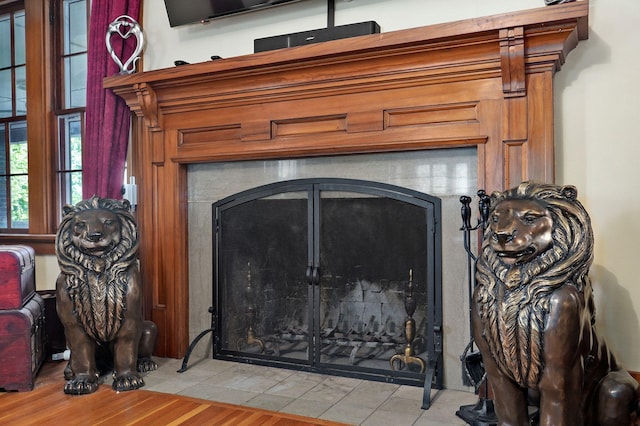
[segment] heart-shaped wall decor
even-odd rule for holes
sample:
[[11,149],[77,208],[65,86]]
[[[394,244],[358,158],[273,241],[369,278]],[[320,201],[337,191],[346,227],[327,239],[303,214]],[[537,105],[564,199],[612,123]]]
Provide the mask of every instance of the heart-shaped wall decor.
[[[120,74],[132,74],[135,70],[135,65],[144,47],[145,40],[143,32],[137,21],[129,16],[125,15],[121,15],[109,24],[105,39],[107,50],[112,58],[120,68]],[[111,38],[114,33],[127,40],[131,36],[136,37],[136,46],[134,51],[128,59],[123,63],[121,59],[117,56],[111,44]]]

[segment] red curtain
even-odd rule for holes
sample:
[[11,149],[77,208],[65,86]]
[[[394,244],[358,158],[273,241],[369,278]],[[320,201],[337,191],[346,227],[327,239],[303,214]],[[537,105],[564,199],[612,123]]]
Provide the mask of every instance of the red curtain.
[[[109,24],[122,15],[127,15],[139,22],[141,0],[92,0],[89,33],[86,117],[85,139],[83,149],[83,195],[85,199],[95,195],[106,198],[122,199],[121,189],[123,182],[124,169],[129,138],[130,120],[130,112],[124,100],[102,87],[103,77],[112,76],[121,72],[118,66],[111,58],[106,47],[105,40]],[[110,38],[111,44],[117,56],[124,62],[131,56],[136,46],[135,36],[124,39],[116,35]]]

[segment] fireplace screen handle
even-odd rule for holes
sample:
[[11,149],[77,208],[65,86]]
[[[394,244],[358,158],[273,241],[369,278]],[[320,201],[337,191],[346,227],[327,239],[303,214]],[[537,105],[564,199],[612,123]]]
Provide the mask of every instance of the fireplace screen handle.
[[306,273],[306,278],[309,285],[318,285],[319,283],[319,267],[311,265],[310,264],[307,268]]

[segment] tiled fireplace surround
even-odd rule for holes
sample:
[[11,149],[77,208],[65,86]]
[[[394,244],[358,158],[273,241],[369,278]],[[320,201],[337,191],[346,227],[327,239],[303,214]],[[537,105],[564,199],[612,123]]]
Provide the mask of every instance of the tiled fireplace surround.
[[[462,389],[460,364],[459,357],[468,342],[469,336],[466,269],[466,257],[462,244],[462,240],[459,195],[473,194],[477,188],[476,148],[467,148],[428,150],[410,152],[366,154],[286,160],[259,160],[255,161],[210,163],[188,166],[188,184],[190,272],[189,312],[190,336],[194,337],[203,330],[209,328],[211,318],[207,310],[212,304],[212,203],[229,195],[264,184],[292,179],[326,177],[371,180],[411,189],[439,197],[442,202],[442,231],[443,262],[443,312],[445,328],[443,332],[444,376],[448,378],[447,388]],[[193,358],[211,357],[212,340],[208,337],[195,347]],[[393,250],[389,248],[388,256],[393,258]]]
[[[295,167],[300,176],[354,176],[389,182],[389,166],[378,167],[379,158],[386,158],[402,172],[406,181],[424,185],[423,175],[412,173],[423,165],[450,164],[465,156],[464,164],[471,164],[470,180],[460,187],[463,193],[474,193],[476,188],[500,190],[526,179],[554,181],[553,100],[553,74],[561,69],[567,54],[587,35],[588,0],[561,5],[301,47],[104,79],[106,86],[125,99],[134,114],[132,170],[139,184],[138,217],[141,239],[140,252],[147,314],[160,328],[157,355],[182,358],[191,338],[210,325],[207,308],[211,303],[211,203],[233,191],[227,184],[234,183],[244,189],[280,179]],[[458,245],[459,211],[456,191],[427,188],[424,192],[443,197],[444,256],[460,267],[443,265],[445,388],[461,387],[459,357],[468,337],[464,257]],[[211,346],[202,342],[200,355]]]

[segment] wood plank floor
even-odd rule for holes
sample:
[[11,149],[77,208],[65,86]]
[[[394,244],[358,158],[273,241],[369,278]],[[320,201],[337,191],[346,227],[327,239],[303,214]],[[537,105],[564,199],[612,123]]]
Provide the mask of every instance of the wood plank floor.
[[135,391],[116,393],[108,385],[101,386],[94,394],[79,396],[71,396],[63,393],[64,380],[62,376],[63,363],[45,363],[37,378],[34,390],[29,392],[0,392],[0,424],[4,426],[13,425],[142,425],[246,425],[303,426],[322,425],[333,426],[341,424],[326,421],[287,414],[176,395],[148,391],[141,389]]

